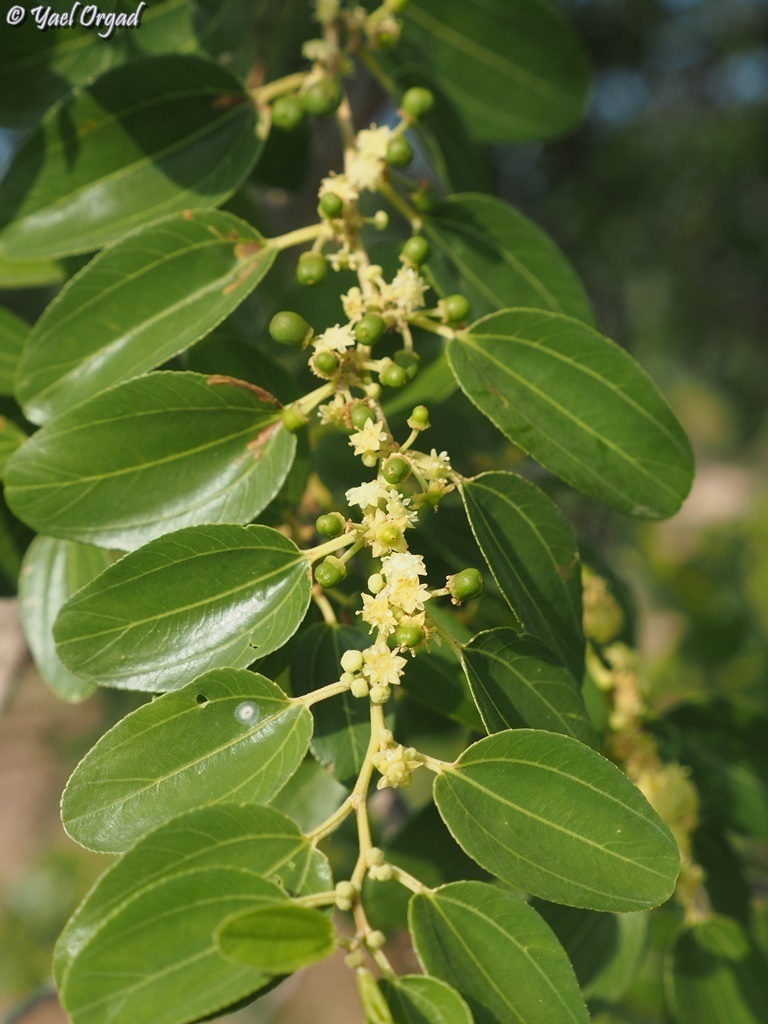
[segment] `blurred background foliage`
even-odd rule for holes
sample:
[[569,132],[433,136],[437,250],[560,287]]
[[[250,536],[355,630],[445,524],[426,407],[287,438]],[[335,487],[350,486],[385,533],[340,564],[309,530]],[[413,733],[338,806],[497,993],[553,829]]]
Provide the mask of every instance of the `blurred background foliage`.
[[[647,687],[666,748],[709,784],[696,855],[723,883],[715,907],[748,921],[768,953],[768,743],[768,404],[768,0],[564,0],[595,65],[594,97],[579,131],[555,143],[490,147],[467,173],[490,177],[498,193],[551,233],[582,276],[604,332],[627,346],[660,385],[693,438],[699,472],[692,496],[674,521],[640,525],[579,498],[550,480],[547,486],[578,528],[587,557],[599,568],[604,559],[632,593]],[[60,784],[96,735],[127,710],[126,698],[103,692],[82,708],[53,713],[42,690],[36,699],[44,742],[53,742],[58,766],[50,774],[34,852],[14,874],[2,871],[6,893],[0,923],[0,1008],[11,1007],[47,981],[51,942],[103,862],[63,841],[55,814]],[[318,170],[329,156],[325,139],[314,139],[325,152],[317,167],[306,163],[309,141],[302,133],[265,155],[249,188],[229,205],[261,227],[285,229],[307,221]],[[661,1021],[661,956],[680,914],[672,906],[655,915],[643,968],[620,1005],[594,1019],[615,1024],[656,1024]],[[0,302],[32,322],[50,299],[49,288],[0,292]],[[303,26],[278,20],[276,4],[267,4],[262,36],[282,32],[283,53],[297,52]],[[383,120],[388,107],[373,85],[362,82],[355,93],[361,116]],[[11,528],[0,546],[0,570],[12,577],[26,540]],[[232,318],[251,332],[273,311],[249,303]],[[6,704],[0,737],[6,736],[24,688],[33,686],[28,674]],[[0,164],[9,157],[16,136],[0,131]],[[491,457],[484,432],[478,434],[478,463]],[[700,741],[696,764],[685,742],[692,734]],[[9,807],[24,815],[23,791]],[[290,170],[290,191],[276,188]],[[205,348],[198,349],[197,363],[205,369]],[[4,829],[19,828],[5,813]],[[67,260],[67,273],[81,261]]]

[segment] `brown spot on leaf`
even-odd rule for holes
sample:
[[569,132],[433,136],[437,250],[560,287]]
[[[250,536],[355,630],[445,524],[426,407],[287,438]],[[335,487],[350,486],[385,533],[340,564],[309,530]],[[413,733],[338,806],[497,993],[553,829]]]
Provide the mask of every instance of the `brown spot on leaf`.
[[238,243],[234,247],[234,255],[239,260],[246,260],[258,254],[264,247],[263,242],[259,240]]
[[247,447],[252,457],[254,462],[258,462],[264,453],[264,449],[269,442],[276,431],[282,425],[278,422],[271,424],[260,431],[257,436],[247,443]]
[[206,383],[213,386],[220,385],[225,385],[239,388],[253,394],[262,402],[273,405],[277,408],[281,408],[280,402],[272,395],[264,389],[254,384],[230,376],[215,374],[207,378]]
[[558,564],[556,568],[559,575],[565,583],[567,582],[571,575],[579,560],[577,554],[567,566],[560,565]]
[[187,221],[193,221],[193,214],[191,210],[187,209],[188,210],[184,210],[182,216]]
[[509,403],[503,394],[497,390],[494,386],[489,384],[488,389],[489,393],[493,395],[502,403],[505,408],[509,408]]

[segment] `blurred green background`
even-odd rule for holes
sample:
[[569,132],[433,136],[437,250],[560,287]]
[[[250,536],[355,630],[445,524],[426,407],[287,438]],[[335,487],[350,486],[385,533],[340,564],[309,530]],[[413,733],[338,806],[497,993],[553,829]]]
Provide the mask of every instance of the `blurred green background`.
[[[768,125],[768,0],[567,0],[566,6],[585,40],[596,69],[593,102],[581,130],[555,144],[493,147],[489,156],[498,193],[547,229],[567,253],[587,286],[604,332],[626,346],[656,379],[690,433],[698,459],[697,483],[681,513],[668,524],[637,524],[558,490],[555,495],[577,524],[588,549],[603,557],[630,586],[639,609],[639,639],[653,704],[658,710],[695,695],[727,697],[755,711],[768,713]],[[0,1013],[32,998],[31,1008],[11,1018],[31,1023],[64,1020],[50,1003],[34,1001],[46,986],[51,945],[67,914],[105,862],[65,841],[58,824],[57,799],[71,767],[109,723],[129,709],[125,701],[105,693],[76,709],[57,704],[26,665],[10,599],[0,620],[3,673],[0,726]],[[660,956],[652,951],[620,1014],[600,1019],[634,1024],[659,1024]],[[768,848],[743,838],[736,845],[758,905],[768,896]],[[307,991],[295,991],[243,1019],[300,1022]],[[0,301],[32,320],[48,299],[48,292],[0,293]],[[748,763],[757,800],[768,806],[768,754]],[[328,1019],[343,1023],[346,975],[331,966],[333,990],[341,1001]],[[13,139],[0,133],[0,161],[8,157]],[[768,951],[768,922],[753,922]],[[663,913],[655,919],[661,947],[666,925]],[[329,984],[310,972],[311,992]],[[272,190],[267,198],[280,211],[284,197]],[[323,1023],[320,1009],[305,1019]],[[14,552],[2,549],[0,564]]]

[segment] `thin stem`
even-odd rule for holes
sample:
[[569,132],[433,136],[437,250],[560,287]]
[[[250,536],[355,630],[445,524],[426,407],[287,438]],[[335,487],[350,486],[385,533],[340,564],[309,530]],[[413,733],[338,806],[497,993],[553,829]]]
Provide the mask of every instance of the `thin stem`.
[[426,754],[420,753],[419,756],[421,759],[424,766],[429,770],[437,774],[441,774],[446,768],[451,766],[452,762],[445,761],[435,758],[433,758]]
[[299,244],[316,239],[323,234],[327,234],[327,225],[323,222],[319,222],[287,233],[267,240],[269,246],[281,251]]
[[384,727],[384,714],[382,706],[371,703],[370,710],[371,734],[363,765],[350,798],[354,803],[357,819],[359,843],[359,855],[350,881],[360,890],[368,868],[367,855],[372,847],[371,835],[367,809],[367,795],[374,768],[372,759],[380,747],[380,735]]
[[316,585],[312,591],[312,597],[314,601],[321,613],[324,621],[327,625],[334,626],[338,624],[337,618],[333,608],[329,600],[320,587]]
[[365,539],[360,538],[354,545],[340,556],[340,561],[345,564],[366,545]]
[[357,542],[357,537],[355,533],[350,533],[338,538],[334,538],[324,543],[303,551],[304,556],[309,562],[314,562],[323,557],[349,545]]
[[409,317],[409,322],[414,326],[418,327],[431,333],[437,334],[445,338],[450,339],[454,338],[457,333],[454,329],[442,324],[438,324],[425,316],[418,315]]
[[305,414],[311,411],[333,393],[335,386],[332,381],[306,394],[294,403],[295,407]]
[[335,890],[329,891],[293,898],[291,902],[298,905],[311,908],[331,905],[335,903],[337,896]]
[[394,865],[390,865],[392,869],[392,878],[414,893],[420,894],[429,891],[428,887],[413,876],[401,868]]
[[352,799],[350,794],[343,802],[324,822],[315,829],[307,833],[307,838],[310,840],[311,844],[316,846],[320,841],[336,830],[353,811]]
[[[429,616],[429,625],[447,645],[452,651],[459,662],[463,661],[462,651],[461,646],[449,632],[445,629],[431,616]],[[449,592],[446,587],[443,592],[433,591],[432,596],[441,596]]]
[[348,691],[351,686],[347,683],[339,681],[315,690],[307,694],[293,698],[294,703],[300,703],[307,707],[310,707],[318,702]]
[[401,453],[407,451],[417,439],[420,435],[421,431],[413,428],[409,436],[403,444],[401,444],[399,450]]
[[309,73],[306,71],[301,71],[275,80],[255,89],[251,90],[250,94],[257,104],[266,104],[276,97],[287,92],[293,91],[301,86]]

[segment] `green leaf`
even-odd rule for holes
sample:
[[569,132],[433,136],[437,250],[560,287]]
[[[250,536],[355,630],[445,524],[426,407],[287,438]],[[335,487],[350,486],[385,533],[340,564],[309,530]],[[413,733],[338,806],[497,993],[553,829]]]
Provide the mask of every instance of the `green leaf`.
[[7,463],[11,457],[27,439],[27,435],[15,423],[4,416],[0,416],[0,480],[6,480]]
[[409,924],[418,958],[427,972],[453,985],[468,1003],[476,1024],[550,1024],[587,1023],[589,1019],[570,964],[555,936],[534,910],[514,894],[482,882],[455,882],[428,893],[415,895],[410,904]]
[[441,296],[462,292],[469,300],[473,318],[510,307],[536,308],[569,315],[590,324],[595,323],[591,305],[573,268],[548,235],[512,206],[497,198],[479,194],[451,195],[434,215],[425,218],[423,230],[432,247],[427,269]]
[[104,924],[119,910],[169,877],[200,868],[222,868],[260,875],[284,887],[290,894],[303,895],[330,889],[332,885],[330,868],[324,855],[314,849],[293,821],[275,809],[256,805],[219,804],[181,814],[143,838],[104,873],[64,928],[54,951],[53,969],[58,990],[62,991],[73,963],[83,949],[95,940]]
[[[312,705],[312,713],[315,723],[311,746],[313,754],[321,764],[329,768],[335,778],[343,784],[350,785],[355,782],[363,765],[370,736],[370,707],[368,702],[344,693]],[[341,657],[347,650],[362,650],[370,645],[371,639],[362,629],[348,626],[330,626],[323,623],[314,623],[300,638],[296,646],[291,666],[291,691],[297,695],[306,694],[337,681],[342,671],[340,664]]]
[[52,632],[53,624],[62,605],[76,591],[109,566],[113,559],[111,554],[101,549],[79,543],[38,536],[33,541],[24,558],[19,584],[19,605],[21,621],[27,642],[38,669],[44,680],[60,698],[70,701],[81,701],[93,691],[94,685],[78,678],[62,664],[56,652]]
[[253,166],[262,145],[255,134],[256,114],[238,80],[222,66],[191,56],[166,56],[143,60],[112,70],[49,111],[35,132],[18,149],[0,186],[0,254],[21,258],[49,257],[93,250],[144,223],[175,211],[218,205],[239,186]]
[[565,132],[581,118],[589,83],[589,66],[579,41],[562,14],[543,0],[478,0],[470,5],[463,0],[413,0],[405,12],[403,38],[404,52],[427,66],[447,95],[454,102],[469,134],[483,142],[524,141],[547,138]]
[[194,373],[160,372],[128,381],[99,394],[57,417],[33,435],[13,461],[7,474],[7,500],[18,516],[40,532],[127,551],[184,526],[215,522],[246,523],[254,519],[277,493],[289,472],[296,445],[295,436],[282,427],[279,404],[271,395],[252,385],[227,377],[205,377]]
[[[14,380],[23,346],[30,329],[26,322],[7,309],[0,307],[0,395],[14,395]],[[0,287],[4,286],[0,278]]]
[[520,309],[504,311],[488,316],[448,342],[448,357],[457,381],[472,402],[514,443],[578,490],[628,514],[648,518],[662,518],[673,515],[692,486],[693,458],[687,437],[662,395],[640,366],[622,349],[585,324],[571,318],[542,311]]
[[463,482],[461,490],[466,511],[474,534],[496,581],[523,628],[543,641],[560,659],[579,682],[584,671],[584,640],[582,630],[582,592],[579,552],[573,531],[555,504],[534,485],[510,473],[490,472]]
[[768,963],[753,941],[737,922],[729,918],[715,916],[683,928],[679,934],[665,968],[665,987],[669,1012],[675,1024],[762,1024],[768,1004]]
[[357,989],[364,1015],[365,1024],[395,1024],[391,1012],[375,978],[367,968],[361,967],[356,970]]
[[768,838],[768,750],[766,743],[768,716],[745,706],[741,706],[723,699],[707,702],[682,704],[673,709],[658,722],[658,730],[663,738],[666,757],[689,766],[702,802],[709,816],[724,827],[746,835],[762,839]]
[[69,970],[60,999],[73,1024],[102,1024],[107,1018],[114,1024],[133,1024],[138,1020],[169,1024],[194,1021],[268,984],[271,975],[252,967],[236,966],[222,957],[211,937],[224,918],[236,911],[268,905],[285,898],[279,887],[243,869],[198,868],[167,878],[119,909],[102,926],[96,939],[81,950]]
[[281,790],[271,801],[271,805],[282,811],[295,821],[303,831],[310,832],[324,822],[337,810],[348,794],[348,790],[335,780],[333,776],[312,757],[307,757]]
[[596,748],[598,741],[579,690],[571,674],[556,661],[546,647],[530,637],[523,636],[508,628],[501,627],[478,634],[462,650],[462,658],[469,683],[487,730],[491,733],[520,728],[542,729],[570,736]]
[[224,921],[215,934],[215,941],[222,954],[235,962],[252,966],[271,975],[291,973],[309,964],[325,959],[333,953],[335,946],[333,925],[327,915],[318,910],[294,904],[280,904],[258,908],[234,915]]
[[609,914],[534,901],[535,908],[555,933],[568,955],[586,999],[600,1005],[617,1003],[635,978],[647,953],[649,918],[647,913]]
[[436,978],[420,975],[406,975],[390,980],[385,979],[380,983],[395,1024],[474,1024],[473,1017],[465,1001],[452,987]]
[[225,666],[243,667],[279,648],[294,634],[306,612],[310,597],[309,564],[294,543],[276,531],[264,526],[213,525],[186,528],[158,539],[121,559],[65,603],[53,629],[61,661],[82,678],[116,688],[158,691],[178,688],[208,669]]
[[276,253],[255,229],[228,213],[206,210],[171,217],[138,231],[114,244],[88,263],[55,298],[32,330],[20,360],[16,392],[28,418],[39,424],[110,386],[154,368],[191,346],[241,303],[270,269]]
[[510,884],[549,901],[598,910],[638,911],[661,904],[672,894],[679,869],[679,855],[672,834],[632,783],[610,761],[570,737],[534,730],[515,730],[492,735],[470,746],[453,765],[445,766],[434,782],[434,797],[441,815],[460,846],[485,869]]
[[106,733],[82,760],[70,778],[62,798],[62,820],[67,833],[81,845],[100,852],[121,852],[150,830],[182,811],[217,802],[268,803],[296,770],[306,753],[312,729],[312,718],[305,706],[288,698],[278,686],[257,673],[227,668],[211,670],[181,689],[166,694],[132,712]]
[[26,288],[34,288],[59,285],[66,279],[66,273],[64,267],[59,263],[47,260],[13,260],[0,256],[0,289],[12,290]]

